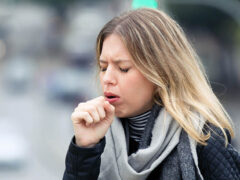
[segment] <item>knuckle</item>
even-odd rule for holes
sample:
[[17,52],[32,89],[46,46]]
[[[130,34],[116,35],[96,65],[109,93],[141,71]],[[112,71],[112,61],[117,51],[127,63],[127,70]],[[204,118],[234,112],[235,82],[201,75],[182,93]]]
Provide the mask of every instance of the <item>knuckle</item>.
[[74,112],[73,114],[72,112],[71,117],[72,120],[75,119]]
[[95,111],[95,107],[93,105],[89,105],[88,107],[88,111],[92,112]]
[[104,111],[100,111],[100,117],[103,118],[105,117],[105,112]]
[[77,106],[74,110],[74,112],[76,112],[80,110],[79,106],[78,108]]
[[78,105],[75,109],[75,111],[79,111],[83,110],[86,105],[85,104],[87,103],[82,103],[78,104]]
[[96,113],[93,113],[91,114],[95,122],[96,121],[97,121],[99,117],[98,116]]
[[100,121],[100,117],[98,116],[96,116],[96,121]]
[[89,116],[90,115],[86,112],[83,112],[81,113],[84,118],[88,118]]
[[79,103],[77,107],[81,107],[84,103],[80,102],[82,103]]
[[100,96],[98,100],[98,102],[103,103],[105,100],[106,99],[102,96]]
[[71,116],[71,120],[74,121],[79,118],[77,117],[76,113],[72,113]]
[[103,101],[105,99],[104,96],[100,96],[99,99],[101,101]]

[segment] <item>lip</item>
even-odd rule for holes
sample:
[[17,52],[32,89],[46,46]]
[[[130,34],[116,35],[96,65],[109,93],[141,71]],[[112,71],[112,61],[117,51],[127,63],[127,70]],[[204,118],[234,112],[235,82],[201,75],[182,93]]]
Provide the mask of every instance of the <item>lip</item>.
[[[117,103],[115,102],[119,101],[120,97],[117,95],[113,93],[109,92],[104,92],[105,100],[109,102],[110,104]],[[110,99],[110,96],[114,96],[112,97]]]

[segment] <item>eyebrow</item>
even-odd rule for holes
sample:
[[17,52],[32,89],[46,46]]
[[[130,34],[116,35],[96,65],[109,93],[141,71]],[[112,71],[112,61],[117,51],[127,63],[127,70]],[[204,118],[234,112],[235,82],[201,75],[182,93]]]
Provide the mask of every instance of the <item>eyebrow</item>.
[[[125,62],[130,62],[132,61],[128,60],[119,59],[117,60],[112,61],[116,64],[119,64]],[[108,62],[104,60],[100,59],[99,62],[105,64],[109,63]]]

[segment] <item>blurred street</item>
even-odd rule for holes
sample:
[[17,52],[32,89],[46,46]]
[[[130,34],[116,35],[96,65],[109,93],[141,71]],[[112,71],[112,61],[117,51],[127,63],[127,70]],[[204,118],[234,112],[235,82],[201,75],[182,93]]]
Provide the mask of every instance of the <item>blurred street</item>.
[[[23,167],[11,167],[6,171],[0,167],[0,177],[4,180],[15,180],[17,176],[19,180],[39,180],[46,179],[57,180],[61,179],[64,169],[64,160],[68,145],[73,135],[70,117],[72,111],[74,107],[70,105],[47,101],[42,92],[37,87],[25,94],[20,96],[16,95],[14,96],[8,92],[2,89],[0,95],[1,99],[0,104],[0,110],[1,118],[3,118],[13,125],[17,127],[17,132],[27,142],[26,157]],[[230,115],[235,122],[236,136],[237,137],[234,143],[235,147],[240,151],[240,135],[238,130],[240,127],[240,122],[238,118],[240,115],[240,97],[234,97],[229,97],[224,100],[224,104]]]
[[[41,179],[57,180],[61,179],[64,169],[64,160],[68,145],[72,136],[72,130],[70,117],[73,107],[67,104],[47,100],[42,91],[36,86],[35,87],[23,94],[14,95],[10,92],[2,88],[0,94],[0,114],[1,122],[5,122],[9,124],[9,126],[14,126],[15,128],[13,133],[21,137],[25,142],[26,146],[23,158],[23,162],[19,166],[10,165],[6,167],[0,165],[0,175],[1,179],[12,180],[16,179],[23,180]],[[3,84],[1,80],[1,87]]]

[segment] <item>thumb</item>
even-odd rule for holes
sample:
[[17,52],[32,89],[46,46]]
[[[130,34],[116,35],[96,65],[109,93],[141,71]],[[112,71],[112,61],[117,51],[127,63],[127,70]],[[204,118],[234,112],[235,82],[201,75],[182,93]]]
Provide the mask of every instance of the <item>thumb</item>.
[[106,118],[111,119],[112,120],[115,114],[115,107],[112,105],[107,101],[105,101],[104,104],[104,108],[106,112]]

